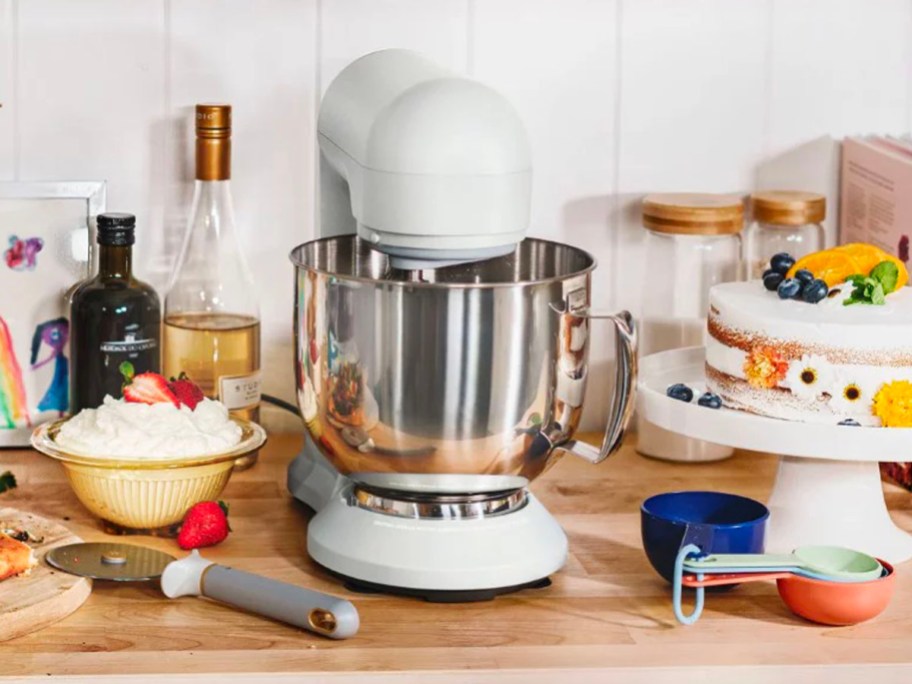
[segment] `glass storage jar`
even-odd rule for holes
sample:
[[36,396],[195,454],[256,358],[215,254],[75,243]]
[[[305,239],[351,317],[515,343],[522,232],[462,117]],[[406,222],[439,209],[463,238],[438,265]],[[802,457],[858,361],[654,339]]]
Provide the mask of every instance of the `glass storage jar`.
[[[742,232],[744,220],[742,199],[736,196],[711,194],[653,194],[645,197],[642,206],[642,223],[647,232],[646,251],[643,273],[643,295],[641,315],[641,353],[645,355],[676,348],[703,345],[709,290],[715,284],[739,279]],[[687,438],[667,431],[638,418],[638,452],[666,460],[685,461],[711,461],[726,458],[732,454],[732,448]],[[694,386],[695,400],[706,388]]]
[[797,259],[808,254],[825,248],[825,232],[822,224],[826,214],[826,200],[824,194],[796,191],[761,191],[753,194],[751,198],[753,221],[745,233],[744,262],[748,279],[760,278],[769,265],[770,258],[777,253],[786,252]]

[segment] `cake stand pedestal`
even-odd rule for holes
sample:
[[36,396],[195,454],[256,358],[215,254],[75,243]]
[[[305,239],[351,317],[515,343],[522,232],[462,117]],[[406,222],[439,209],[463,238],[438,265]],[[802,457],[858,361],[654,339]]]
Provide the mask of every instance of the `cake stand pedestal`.
[[801,545],[826,544],[854,548],[895,564],[912,558],[912,536],[895,525],[886,509],[877,462],[912,460],[912,429],[856,427],[783,421],[725,408],[715,410],[666,397],[668,385],[682,382],[693,388],[696,396],[706,388],[704,348],[694,347],[653,354],[640,360],[637,409],[645,419],[665,429],[690,437],[739,448],[780,454],[776,479],[768,503],[771,513],[767,528],[766,547],[770,552],[787,552]]

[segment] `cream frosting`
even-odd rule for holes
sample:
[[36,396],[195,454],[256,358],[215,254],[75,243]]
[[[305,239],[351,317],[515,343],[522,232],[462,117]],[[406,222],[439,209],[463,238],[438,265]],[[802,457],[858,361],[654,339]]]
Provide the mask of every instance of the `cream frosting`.
[[[768,337],[786,340],[799,340],[803,343],[831,345],[858,350],[892,350],[903,348],[912,352],[912,287],[906,287],[888,296],[885,304],[880,306],[860,304],[844,307],[842,300],[852,286],[847,284],[837,285],[839,295],[816,304],[793,300],[781,300],[775,292],[767,291],[759,280],[745,282],[727,283],[714,286],[710,292],[710,311],[716,310],[726,326],[748,332],[759,332]],[[878,326],[882,330],[871,330]]]
[[205,398],[192,410],[186,406],[177,407],[170,403],[143,404],[123,401],[106,396],[102,405],[95,409],[84,409],[63,424],[55,438],[56,445],[67,451],[102,458],[115,458],[149,460],[202,456],[229,450],[241,441],[242,429],[229,418],[228,411],[222,403]]

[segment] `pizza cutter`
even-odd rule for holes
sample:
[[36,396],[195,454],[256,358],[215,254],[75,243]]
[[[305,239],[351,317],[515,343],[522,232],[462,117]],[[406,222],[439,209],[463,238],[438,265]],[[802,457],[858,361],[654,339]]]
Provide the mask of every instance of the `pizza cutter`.
[[126,543],[80,543],[52,548],[45,556],[51,566],[68,573],[94,579],[125,582],[160,580],[161,590],[169,599],[184,596],[203,596],[334,639],[344,639],[355,635],[359,627],[359,615],[354,605],[346,600],[301,587],[219,565],[203,558],[196,549],[179,561],[166,552]]

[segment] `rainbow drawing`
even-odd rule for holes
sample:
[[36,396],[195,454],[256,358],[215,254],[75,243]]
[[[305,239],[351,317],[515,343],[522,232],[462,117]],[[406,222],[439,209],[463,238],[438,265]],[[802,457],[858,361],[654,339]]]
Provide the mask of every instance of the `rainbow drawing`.
[[12,337],[5,321],[0,316],[0,429],[14,429],[24,420],[26,425],[30,425],[25,390],[21,370],[14,351]]

